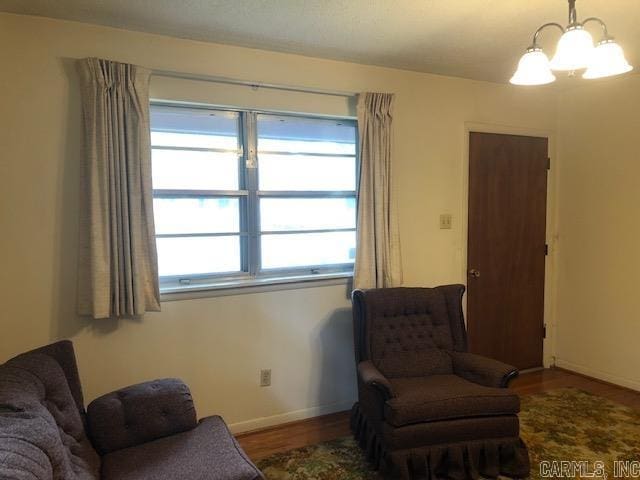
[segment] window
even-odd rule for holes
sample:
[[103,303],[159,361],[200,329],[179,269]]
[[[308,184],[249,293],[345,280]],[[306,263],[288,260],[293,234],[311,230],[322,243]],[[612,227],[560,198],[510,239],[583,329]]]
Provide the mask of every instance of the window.
[[352,271],[355,256],[356,184],[356,121],[154,104],[151,108],[151,131],[155,224],[161,285],[163,289],[214,284],[238,284]]

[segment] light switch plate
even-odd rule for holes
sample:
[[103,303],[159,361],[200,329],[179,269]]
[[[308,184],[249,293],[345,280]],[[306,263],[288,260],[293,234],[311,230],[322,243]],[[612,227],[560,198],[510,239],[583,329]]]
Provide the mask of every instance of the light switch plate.
[[441,214],[440,217],[440,229],[452,229],[452,215],[450,214]]
[[264,369],[260,371],[260,386],[262,387],[266,387],[271,385],[271,369]]

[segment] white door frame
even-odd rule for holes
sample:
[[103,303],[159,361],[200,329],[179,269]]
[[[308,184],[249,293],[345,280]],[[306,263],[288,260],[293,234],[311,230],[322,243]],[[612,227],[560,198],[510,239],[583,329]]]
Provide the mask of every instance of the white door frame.
[[[546,240],[549,250],[545,264],[544,322],[546,326],[546,337],[543,341],[543,364],[545,368],[555,364],[556,341],[556,303],[557,243],[557,191],[558,177],[556,136],[553,131],[532,128],[473,122],[464,122],[464,148],[462,158],[462,192],[461,231],[461,280],[463,284],[467,285],[468,254],[467,250],[469,185],[469,138],[471,132],[489,133],[541,137],[548,138],[548,154],[551,159],[551,168],[548,175],[547,193]],[[464,305],[466,314],[466,295]]]

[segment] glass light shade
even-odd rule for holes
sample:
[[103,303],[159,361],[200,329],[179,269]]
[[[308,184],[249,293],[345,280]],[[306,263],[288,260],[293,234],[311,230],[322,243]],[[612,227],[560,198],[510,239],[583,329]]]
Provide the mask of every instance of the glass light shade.
[[593,41],[592,37],[581,25],[570,28],[563,34],[558,43],[555,55],[550,62],[551,69],[562,71],[569,71],[587,68],[591,60],[594,49]]
[[516,85],[541,85],[553,82],[556,78],[551,71],[549,64],[549,60],[545,53],[539,48],[529,49],[520,59],[517,70],[509,82]]
[[597,45],[593,53],[591,61],[586,72],[584,73],[583,78],[588,79],[593,79],[607,77],[617,75],[631,71],[633,68],[626,60],[622,49],[617,43],[612,40],[605,40]]

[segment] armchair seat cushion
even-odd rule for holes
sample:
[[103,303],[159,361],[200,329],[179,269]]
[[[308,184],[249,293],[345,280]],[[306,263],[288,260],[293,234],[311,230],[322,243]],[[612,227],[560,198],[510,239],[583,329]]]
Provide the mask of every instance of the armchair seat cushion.
[[425,377],[395,378],[390,381],[396,396],[385,403],[385,418],[388,423],[395,426],[409,425],[414,423],[447,420],[459,418],[480,417],[515,414],[519,412],[519,397],[508,389],[488,387],[473,383],[455,375],[434,375]]
[[202,419],[198,426],[191,430],[106,454],[103,459],[101,480],[109,480],[252,480],[262,478],[260,473],[246,456],[219,416]]

